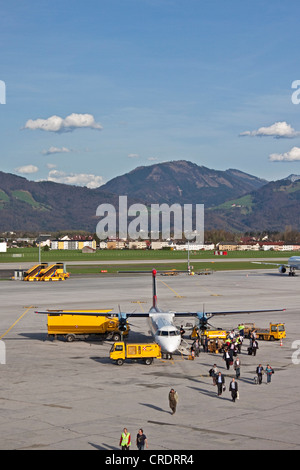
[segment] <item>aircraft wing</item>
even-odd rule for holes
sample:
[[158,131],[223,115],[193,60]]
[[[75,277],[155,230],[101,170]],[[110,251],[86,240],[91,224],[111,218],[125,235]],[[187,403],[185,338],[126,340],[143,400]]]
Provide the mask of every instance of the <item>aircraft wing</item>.
[[114,312],[110,309],[106,310],[98,310],[100,311],[94,310],[89,311],[85,310],[78,310],[74,311],[70,310],[55,310],[37,311],[34,313],[40,314],[55,315],[59,316],[60,315],[75,315],[98,316],[120,316],[133,317],[131,316],[138,317],[148,317],[150,313],[133,313],[119,312],[121,313]]
[[269,265],[278,266],[293,267],[294,265],[282,263],[276,263],[260,262],[251,262],[252,264],[256,264]]
[[[124,312],[116,313],[109,310],[100,310],[98,311],[94,310],[90,311],[78,310],[74,311],[70,310],[48,310],[44,311],[36,311],[35,313],[41,314],[58,315],[77,315],[100,316],[122,316],[139,318],[145,318],[149,317],[149,312],[137,313],[128,313]],[[185,317],[196,316],[202,315],[204,313],[205,315],[210,317],[215,316],[239,314],[264,313],[269,312],[284,311],[287,309],[263,309],[261,310],[249,310],[231,311],[209,312],[206,311],[202,313],[203,312],[156,312],[163,315],[164,313],[168,314],[171,313],[177,316]]]
[[107,316],[118,315],[115,313],[111,313],[113,309],[102,310],[96,311],[98,310],[93,310],[89,311],[87,310],[83,311],[79,310],[62,310],[58,309],[56,310],[37,311],[34,313],[40,314],[55,315],[59,316],[60,315],[79,315],[100,316]]
[[179,312],[174,312],[175,315],[184,317],[189,316],[198,316],[204,315],[210,318],[213,316],[221,316],[239,314],[263,313],[270,312],[278,312],[287,310],[285,309],[263,309],[261,310],[249,310],[231,311],[211,312],[206,311],[202,313],[203,312],[185,312],[187,313]]

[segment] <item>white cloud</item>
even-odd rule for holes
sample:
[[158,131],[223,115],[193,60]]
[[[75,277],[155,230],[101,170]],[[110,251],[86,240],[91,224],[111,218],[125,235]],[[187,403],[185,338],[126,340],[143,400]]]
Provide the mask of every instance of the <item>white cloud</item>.
[[128,158],[138,158],[141,156],[139,154],[131,153],[129,155],[128,153]]
[[48,150],[43,150],[42,153],[44,155],[50,155],[58,153],[70,153],[71,151],[71,150],[65,147],[58,148],[58,147],[51,146]]
[[56,164],[48,163],[46,164],[48,165],[46,165],[48,169],[51,169],[56,168]]
[[269,158],[270,161],[287,161],[291,162],[296,161],[300,161],[300,148],[298,147],[293,147],[291,150],[285,153],[281,154],[277,154],[275,153],[270,155]]
[[269,136],[277,138],[292,138],[296,137],[300,135],[300,131],[296,131],[292,128],[290,124],[288,124],[284,121],[282,122],[276,122],[272,125],[268,127],[262,127],[257,130],[251,131],[246,131],[239,134],[241,136],[257,136],[261,137],[265,136]]
[[33,165],[27,165],[23,166],[20,167],[16,168],[15,167],[15,171],[22,174],[29,174],[38,172],[38,167]]
[[91,189],[96,188],[104,184],[102,176],[98,176],[90,174],[76,174],[72,173],[68,174],[64,172],[56,170],[50,170],[48,177],[48,181],[51,181],[59,183],[68,184],[72,185],[85,186]]
[[66,132],[81,128],[88,128],[92,129],[101,130],[102,126],[98,123],[96,123],[93,115],[89,114],[80,114],[72,113],[64,119],[60,117],[55,115],[45,119],[40,118],[35,120],[29,119],[26,123],[24,127],[25,129],[36,130],[38,129],[46,131],[55,132]]

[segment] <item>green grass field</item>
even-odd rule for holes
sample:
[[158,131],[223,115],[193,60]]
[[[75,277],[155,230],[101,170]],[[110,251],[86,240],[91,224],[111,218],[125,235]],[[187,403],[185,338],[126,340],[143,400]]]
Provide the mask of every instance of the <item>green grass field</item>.
[[[165,260],[183,260],[187,259],[188,255],[187,251],[153,250],[98,250],[93,254],[84,254],[77,250],[55,250],[45,251],[41,250],[41,259],[46,262],[57,261],[65,262],[72,261],[118,261],[122,262],[128,260],[135,260],[140,261],[152,259]],[[0,262],[29,262],[37,262],[39,258],[39,252],[38,248],[12,248],[7,250],[7,253],[0,253]],[[294,255],[300,255],[300,253],[294,252],[258,251],[232,251],[223,257],[227,259],[262,258],[277,258],[286,259]],[[220,256],[216,256],[213,251],[190,251],[190,259],[210,259],[214,260],[222,258]]]
[[[68,270],[71,274],[96,274],[101,273],[101,270],[107,270],[108,273],[114,273],[121,270],[148,270],[154,267],[160,270],[167,270],[174,269],[179,270],[186,269],[188,255],[186,251],[154,250],[100,250],[93,254],[84,254],[79,251],[60,250],[46,251],[41,250],[41,258],[42,262],[65,262]],[[224,257],[214,255],[214,251],[190,251],[190,263],[197,272],[207,269],[212,271],[237,269],[238,270],[268,268],[275,268],[267,265],[253,264],[245,259],[270,258],[275,258],[287,261],[288,257],[299,254],[294,252],[256,251],[239,252],[237,251],[230,252]],[[38,248],[15,248],[13,249],[8,249],[7,253],[0,253],[0,263],[23,263],[31,262],[37,264],[39,257],[39,252]],[[155,260],[163,260],[172,261],[172,263],[160,264],[155,265]],[[86,262],[86,265],[68,265],[68,262]],[[147,260],[154,260],[154,266],[142,262]],[[111,261],[118,264],[105,264],[101,265],[101,261]],[[88,265],[91,260],[100,264],[94,265]],[[127,264],[127,261],[137,261],[133,264]],[[203,259],[203,262],[192,262],[196,259],[199,260]]]
[[[113,274],[122,271],[141,271],[150,272],[154,267],[158,271],[171,272],[172,270],[181,271],[186,270],[187,265],[183,263],[178,263],[166,264],[162,263],[155,265],[155,261],[153,265],[140,263],[134,264],[117,264],[97,266],[93,265],[72,265],[68,266],[68,272],[71,274],[90,274],[99,275]],[[251,262],[243,261],[239,262],[220,262],[216,263],[212,262],[201,262],[192,263],[194,273],[211,274],[215,271],[232,270],[244,270],[255,269],[272,268],[272,266],[256,265],[251,264]],[[101,271],[107,271],[102,273]]]

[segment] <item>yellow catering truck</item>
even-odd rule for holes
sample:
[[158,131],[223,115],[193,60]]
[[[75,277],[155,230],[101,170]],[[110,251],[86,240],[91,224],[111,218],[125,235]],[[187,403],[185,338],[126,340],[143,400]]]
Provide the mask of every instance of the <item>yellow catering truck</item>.
[[127,344],[123,342],[115,342],[110,351],[110,359],[116,362],[117,365],[122,365],[126,359],[130,359],[135,360],[141,359],[147,365],[152,364],[154,358],[161,358],[161,350],[160,346],[155,343],[143,343]]
[[[127,336],[129,332],[130,328],[126,321],[126,330],[121,333],[119,329],[119,320],[118,316],[110,316],[109,313],[112,310],[100,310],[94,311],[88,309],[84,315],[78,313],[81,311],[73,310],[64,315],[64,311],[48,310],[48,335],[51,336],[63,335],[69,343],[77,338],[83,337],[85,340],[88,336],[93,335],[101,336],[107,339],[111,339],[114,341],[118,341],[121,339],[122,335]],[[107,313],[107,316],[100,315],[98,316],[94,314],[98,312]],[[93,313],[93,315],[88,315],[88,313]]]

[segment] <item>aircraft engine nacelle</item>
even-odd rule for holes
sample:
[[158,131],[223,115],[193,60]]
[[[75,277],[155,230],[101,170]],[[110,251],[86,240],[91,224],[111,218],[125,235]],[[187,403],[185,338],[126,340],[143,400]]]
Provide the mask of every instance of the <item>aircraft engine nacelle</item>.
[[282,265],[278,268],[278,269],[280,273],[286,273],[286,267]]
[[197,312],[198,322],[199,320],[199,325],[198,325],[200,329],[205,329],[207,326],[207,322],[208,320],[206,314],[203,312]]

